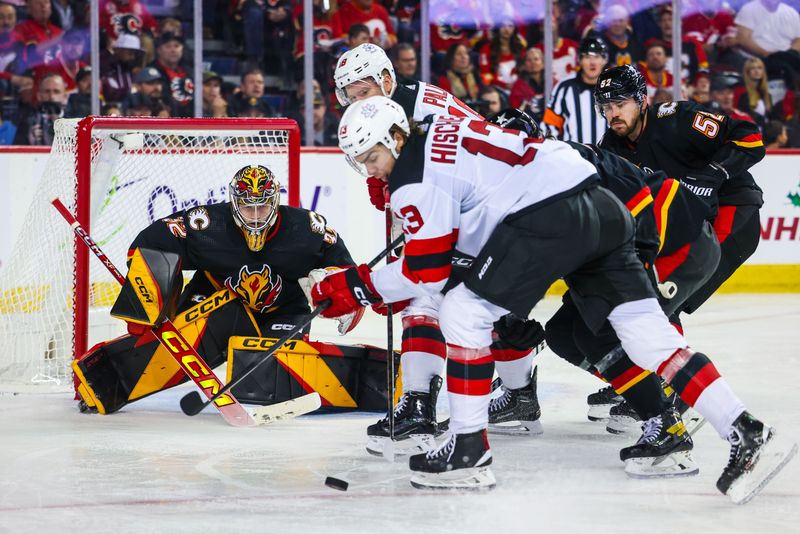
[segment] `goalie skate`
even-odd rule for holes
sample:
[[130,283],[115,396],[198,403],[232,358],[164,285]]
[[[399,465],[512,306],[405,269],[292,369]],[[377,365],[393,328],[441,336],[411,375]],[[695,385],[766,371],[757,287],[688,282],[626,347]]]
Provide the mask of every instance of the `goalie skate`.
[[[442,383],[441,377],[435,375],[430,384],[430,392],[405,392],[394,409],[394,433],[392,437],[388,415],[367,429],[368,441],[366,447],[368,453],[377,456],[391,456],[412,454],[429,451],[435,448],[435,442],[434,437],[438,431],[436,420],[436,404],[439,390]],[[385,454],[390,450],[392,454]]]
[[642,435],[634,446],[624,448],[620,452],[620,458],[625,464],[625,473],[634,478],[671,477],[694,475],[698,473],[699,469],[692,456],[693,443],[687,431],[676,410],[671,408],[662,414],[647,420],[642,425]]
[[754,418],[748,412],[744,412],[736,420],[728,437],[731,447],[729,462],[717,482],[717,488],[736,504],[745,504],[758,494],[769,482],[795,455],[798,449],[797,444],[776,435],[775,430]]
[[459,490],[488,490],[495,487],[496,480],[490,468],[492,458],[485,429],[474,433],[464,434],[451,434],[436,450],[412,456],[409,463],[413,473],[410,482],[413,487],[420,489]]
[[507,389],[501,383],[495,391],[500,390],[502,394],[490,400],[489,409],[489,432],[508,435],[539,435],[544,432],[540,421],[541,411],[537,396],[537,375],[538,367],[535,366],[529,385],[518,389]]

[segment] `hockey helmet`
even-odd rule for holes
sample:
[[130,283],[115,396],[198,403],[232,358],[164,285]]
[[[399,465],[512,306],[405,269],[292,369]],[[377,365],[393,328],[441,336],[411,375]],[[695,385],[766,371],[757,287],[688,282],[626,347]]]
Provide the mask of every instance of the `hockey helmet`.
[[612,102],[618,102],[629,98],[633,98],[640,104],[644,103],[644,98],[646,94],[646,86],[644,77],[635,66],[629,64],[610,68],[600,74],[595,87],[594,96],[597,106],[599,107]]
[[271,171],[263,165],[248,165],[237,171],[229,185],[229,193],[233,217],[236,225],[242,230],[249,249],[255,252],[260,251],[264,246],[269,229],[274,225],[277,219],[280,202],[280,184]]
[[[334,75],[337,99],[342,106],[346,106],[352,103],[351,99],[346,95],[345,87],[353,83],[370,78],[376,82],[384,96],[391,97],[397,86],[395,71],[391,61],[383,49],[373,43],[364,43],[344,53],[338,60]],[[392,81],[392,85],[388,95],[384,89],[383,76],[383,71],[388,71]]]
[[401,106],[390,99],[382,96],[374,96],[364,100],[358,101],[347,108],[339,124],[339,145],[351,166],[364,176],[368,175],[366,167],[355,159],[380,143],[389,149],[395,159],[399,156],[397,149],[397,142],[391,133],[394,126],[399,127],[407,136],[410,132],[409,122]]
[[579,56],[591,54],[607,58],[608,56],[608,48],[604,40],[599,37],[591,36],[587,36],[580,42],[579,51]]
[[537,138],[542,137],[541,132],[537,123],[530,115],[525,112],[515,108],[505,108],[499,112],[488,121],[507,129],[517,130],[523,132],[529,137]]

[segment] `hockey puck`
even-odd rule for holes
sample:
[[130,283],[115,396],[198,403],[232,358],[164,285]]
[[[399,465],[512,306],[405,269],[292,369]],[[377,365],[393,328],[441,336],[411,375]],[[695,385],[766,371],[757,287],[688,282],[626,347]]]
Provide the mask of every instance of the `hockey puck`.
[[341,491],[347,491],[349,485],[346,481],[333,477],[328,476],[325,480],[325,485],[331,488]]

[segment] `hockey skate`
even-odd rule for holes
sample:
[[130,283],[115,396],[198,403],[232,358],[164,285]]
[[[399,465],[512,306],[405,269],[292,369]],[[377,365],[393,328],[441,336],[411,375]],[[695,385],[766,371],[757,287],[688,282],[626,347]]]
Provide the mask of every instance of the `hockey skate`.
[[434,436],[438,433],[436,418],[436,405],[438,394],[442,384],[442,377],[436,376],[431,379],[430,386],[430,392],[405,392],[394,408],[394,437],[392,441],[390,423],[388,415],[376,423],[369,426],[367,430],[368,442],[366,448],[369,453],[376,456],[383,456],[390,446],[392,450],[390,456],[413,454],[432,450],[435,446]]
[[642,423],[642,434],[637,443],[620,451],[620,458],[625,464],[625,472],[633,478],[672,477],[694,475],[698,473],[699,469],[692,457],[693,442],[676,410],[670,407],[667,411]]
[[687,433],[691,436],[694,436],[699,429],[705,424],[706,420],[701,414],[682,400],[679,396],[675,395],[673,403],[675,408],[677,409],[685,425]]
[[724,494],[728,495],[735,504],[745,504],[755,496],[792,458],[797,452],[798,448],[797,444],[776,436],[775,430],[761,422],[745,411],[734,422],[728,437],[731,447],[729,461],[717,483],[717,488]]
[[544,433],[540,421],[541,411],[537,396],[537,366],[533,371],[529,385],[518,389],[509,389],[502,385],[498,386],[502,391],[501,395],[490,400],[489,409],[489,431],[493,433],[512,435],[538,435]]
[[609,411],[611,407],[623,402],[623,397],[615,392],[612,386],[609,385],[587,396],[588,411],[587,416],[590,421],[599,422],[609,420]]
[[607,432],[614,434],[635,433],[641,428],[642,421],[637,413],[628,402],[624,401],[611,407],[608,414],[608,420],[606,428]]
[[438,448],[427,453],[411,456],[409,465],[413,473],[410,481],[412,486],[421,489],[443,489],[484,490],[492,489],[497,482],[490,468],[492,457],[488,442],[486,429],[468,434],[451,434]]

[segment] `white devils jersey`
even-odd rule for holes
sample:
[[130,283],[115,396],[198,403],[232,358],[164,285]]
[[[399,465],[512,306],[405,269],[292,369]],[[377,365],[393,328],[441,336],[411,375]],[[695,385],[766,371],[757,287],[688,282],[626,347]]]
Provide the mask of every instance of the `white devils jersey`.
[[492,123],[460,117],[438,116],[427,127],[426,136],[412,135],[401,153],[389,178],[390,200],[394,216],[403,222],[406,243],[403,259],[373,273],[372,280],[378,292],[388,302],[440,292],[450,274],[453,247],[466,254],[477,256],[495,228],[506,216],[555,196],[585,187],[587,183],[597,180],[595,168],[567,144],[559,141],[528,138],[521,132],[504,129]]
[[450,93],[434,85],[421,82],[417,82],[412,84],[398,85],[392,97],[395,102],[400,104],[407,116],[421,122],[427,115],[445,115],[483,119],[483,117]]

